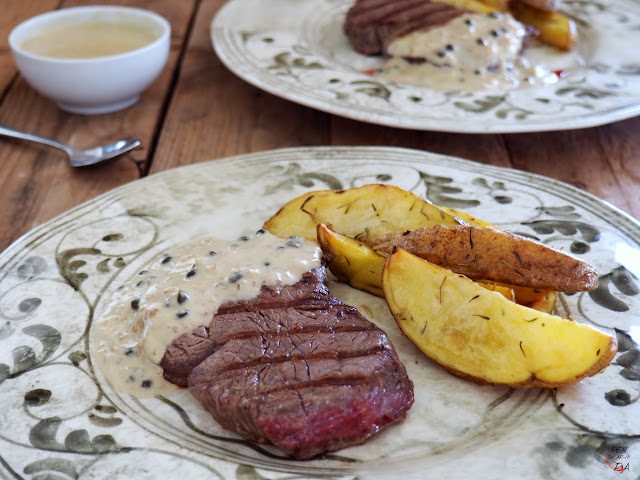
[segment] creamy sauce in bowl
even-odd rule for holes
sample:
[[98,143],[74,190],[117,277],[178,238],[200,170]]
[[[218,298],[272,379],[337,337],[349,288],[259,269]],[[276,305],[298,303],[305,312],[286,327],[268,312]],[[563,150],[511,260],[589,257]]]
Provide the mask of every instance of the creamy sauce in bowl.
[[200,325],[208,326],[220,305],[230,301],[251,299],[258,295],[262,286],[290,285],[299,281],[304,273],[320,266],[322,252],[315,243],[296,237],[281,239],[261,230],[254,237],[244,237],[232,242],[211,237],[201,238],[174,248],[159,257],[147,268],[139,272],[113,295],[102,314],[92,325],[93,360],[116,390],[139,397],[149,397],[177,388],[163,378],[160,363],[168,344],[179,335],[190,332]]
[[507,89],[526,86],[547,85],[557,81],[559,77],[541,65],[531,65],[521,54],[527,29],[509,14],[492,13],[488,14],[467,13],[457,17],[445,25],[409,34],[396,39],[386,48],[390,57],[376,75],[396,82],[449,90]]
[[85,22],[80,24],[70,25],[51,26],[22,42],[21,48],[33,54],[56,58],[90,58],[115,55],[127,52],[141,48],[153,42],[161,36],[151,25],[128,23],[98,22]]

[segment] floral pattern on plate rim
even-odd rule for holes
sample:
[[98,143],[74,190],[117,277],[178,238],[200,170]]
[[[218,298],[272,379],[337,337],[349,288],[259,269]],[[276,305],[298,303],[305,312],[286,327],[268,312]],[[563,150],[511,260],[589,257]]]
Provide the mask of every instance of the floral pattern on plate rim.
[[[218,478],[244,480],[256,478],[396,478],[399,470],[408,478],[421,478],[426,468],[433,475],[450,475],[453,461],[456,475],[493,478],[498,468],[520,478],[583,478],[604,473],[603,459],[612,448],[624,449],[633,464],[640,456],[640,417],[637,413],[640,390],[640,325],[635,314],[640,304],[640,285],[637,259],[640,252],[640,224],[619,210],[569,185],[532,174],[483,165],[456,158],[404,149],[366,147],[344,148],[317,147],[276,150],[183,167],[123,186],[73,209],[28,233],[0,255],[0,472],[4,478],[74,478],[119,477],[152,478],[169,475],[202,474]],[[340,284],[332,284],[332,292],[387,331],[416,386],[416,402],[406,420],[383,431],[366,443],[306,463],[289,460],[272,447],[253,445],[219,428],[184,390],[146,400],[119,395],[91,363],[91,324],[114,289],[172,244],[221,230],[227,239],[253,232],[286,201],[308,190],[348,188],[374,182],[394,184],[413,191],[438,204],[463,210],[505,228],[567,250],[597,266],[601,285],[591,293],[561,294],[558,313],[615,333],[621,346],[610,368],[576,385],[555,390],[516,390],[503,387],[477,386],[454,377],[424,357],[399,333],[382,300]]]
[[342,22],[352,0],[270,0],[258,2],[250,0],[233,0],[222,8],[212,23],[211,33],[214,49],[225,65],[237,75],[257,87],[294,102],[351,119],[389,126],[425,130],[476,133],[498,133],[557,130],[595,126],[635,116],[640,112],[640,62],[630,52],[629,46],[640,41],[640,7],[635,0],[563,0],[563,11],[576,20],[579,36],[575,54],[562,55],[547,48],[539,48],[542,58],[559,70],[566,70],[567,75],[554,85],[545,87],[477,92],[443,91],[393,83],[362,72],[380,65],[381,59],[369,59],[353,52],[342,30]]

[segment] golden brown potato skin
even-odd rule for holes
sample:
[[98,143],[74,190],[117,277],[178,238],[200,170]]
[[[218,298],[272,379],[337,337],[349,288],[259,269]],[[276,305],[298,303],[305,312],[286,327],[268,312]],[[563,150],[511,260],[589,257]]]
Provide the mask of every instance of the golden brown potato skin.
[[382,286],[388,306],[402,332],[426,355],[452,373],[466,380],[480,384],[506,385],[517,388],[553,388],[572,384],[597,373],[611,362],[617,351],[616,338],[587,325],[535,310],[513,303],[502,295],[488,290],[464,276],[428,262],[398,248],[387,260],[383,269]]
[[557,11],[542,10],[531,6],[524,2],[512,2],[511,7],[511,12],[516,19],[526,25],[531,26],[538,31],[537,38],[543,42],[563,51],[570,51],[575,45],[577,41],[577,29],[576,22],[570,18]]
[[435,225],[401,233],[391,233],[367,241],[373,250],[388,256],[397,246],[434,264],[444,267],[473,279],[491,280],[497,282],[513,285],[553,291],[585,291],[597,287],[598,278],[596,269],[585,262],[542,244],[517,235],[489,227]]
[[329,191],[328,193],[317,192],[303,203],[300,208],[317,224],[322,223],[337,233],[366,242],[367,238],[379,236],[392,232],[401,231],[439,224],[456,225],[466,223],[450,213],[413,193],[391,185],[381,184],[368,184],[360,187],[344,190]]
[[382,297],[384,296],[381,287],[382,270],[385,262],[385,258],[375,253],[365,244],[355,239],[336,233],[321,223],[317,227],[317,239],[323,251],[324,257],[331,272],[341,281],[348,284],[357,289]]
[[[315,241],[317,224],[322,223],[337,233],[363,241],[370,237],[380,236],[387,233],[437,224],[487,224],[465,213],[439,207],[410,192],[395,186],[383,184],[368,184],[360,187],[343,190],[325,190],[308,192],[291,200],[281,207],[278,212],[264,223],[263,228],[284,239],[294,234]],[[457,218],[457,214],[463,215],[464,220]]]
[[264,223],[263,228],[267,230],[272,234],[282,238],[286,238],[292,235],[296,235],[312,241],[316,241],[316,232],[317,224],[305,210],[304,207],[307,202],[316,196],[324,196],[331,195],[333,191],[327,190],[320,191],[312,191],[291,200],[281,207],[276,214],[271,217]]
[[[322,223],[317,226],[317,239],[323,251],[325,259],[331,271],[339,280],[356,288],[384,298],[381,286],[382,274],[385,258],[374,251],[363,242],[334,232]],[[499,284],[495,282],[479,281],[479,285],[489,290],[499,292],[508,299],[524,306],[548,313],[553,311],[557,297],[556,292],[511,285]]]
[[[611,342],[610,347],[607,351],[607,355],[600,357],[596,363],[588,370],[579,376],[564,383],[547,382],[538,378],[533,374],[525,381],[507,384],[513,388],[557,388],[570,385],[577,383],[585,378],[595,375],[608,366],[617,352],[617,343]],[[500,383],[491,382],[479,377],[475,377],[446,365],[440,365],[452,374],[462,379],[478,385],[500,385]]]

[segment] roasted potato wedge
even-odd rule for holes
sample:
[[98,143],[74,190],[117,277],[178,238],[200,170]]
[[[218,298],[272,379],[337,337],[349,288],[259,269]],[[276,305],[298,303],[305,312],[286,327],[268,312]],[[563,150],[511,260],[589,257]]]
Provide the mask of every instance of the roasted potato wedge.
[[308,192],[291,200],[281,207],[278,212],[264,223],[263,228],[267,230],[271,233],[282,238],[287,238],[292,235],[296,235],[312,241],[316,241],[316,234],[317,224],[304,209],[305,203],[311,198],[318,196],[322,197],[330,194],[330,190]]
[[552,388],[575,383],[588,376],[595,374],[610,363],[618,349],[616,339],[593,328],[512,303],[497,293],[488,291],[466,277],[425,261],[399,248],[387,259],[383,272],[383,290],[389,307],[401,330],[429,357],[456,375],[473,382],[506,385],[518,388]]
[[595,268],[587,263],[545,245],[511,233],[489,227],[435,225],[411,231],[393,233],[377,238],[371,238],[368,242],[374,251],[389,255],[395,247],[400,247],[430,262],[444,267],[473,279],[488,280],[513,285],[553,291],[581,291],[593,289],[597,286],[598,276]]
[[379,255],[362,242],[345,236],[332,231],[323,224],[318,224],[317,229],[317,239],[322,249],[330,270],[339,280],[356,288],[378,296],[384,297],[381,287],[382,271],[386,258]]
[[363,241],[389,233],[439,224],[458,225],[464,222],[435,205],[410,192],[394,186],[379,184],[371,184],[348,190],[334,191],[330,196],[314,196],[308,199],[303,206],[303,210],[308,213],[316,223],[323,223],[336,232]]
[[[316,221],[307,209],[309,204],[322,203],[327,199],[343,198],[342,191],[321,190],[309,192],[290,201],[265,223],[264,227],[274,234],[285,238],[294,234],[312,240],[318,240],[325,251],[337,258],[343,257],[343,260],[334,260],[329,267],[339,279],[355,287],[376,295],[383,296],[378,275],[384,261],[378,254],[358,241],[333,231],[328,226],[323,226],[323,239],[318,238]],[[480,280],[486,288],[500,291],[506,298],[513,299],[518,303],[549,313],[553,311],[557,296],[555,292],[505,284],[497,284],[488,280]],[[408,198],[411,202],[424,202],[422,199],[396,187],[391,187],[384,185],[369,185],[351,190],[362,194],[367,200],[371,200],[376,193],[395,209],[400,205],[406,206]],[[427,214],[445,212],[445,221],[483,227],[495,227],[462,211],[444,207],[435,207],[427,202],[426,210]],[[371,224],[387,222],[385,215],[365,219]],[[395,221],[394,225],[400,232],[410,228],[409,224]],[[357,231],[364,231],[364,227],[358,227],[359,220],[355,217],[351,229]],[[388,225],[375,225],[368,231],[379,231],[387,229]],[[424,221],[421,215],[417,220],[409,214],[409,220],[415,223]],[[401,200],[399,204],[392,204],[397,199]],[[328,216],[321,208],[320,214]]]
[[[356,288],[381,297],[385,296],[381,287],[382,271],[386,258],[378,254],[364,243],[334,232],[323,224],[318,224],[317,229],[317,239],[322,249],[330,270],[339,280]],[[512,301],[516,301],[516,295],[513,287],[498,284],[490,282],[479,283],[483,288],[501,293],[506,298]],[[530,293],[526,293],[522,296],[532,303],[536,296]],[[518,287],[524,291],[530,290]]]
[[287,203],[272,217],[263,226],[273,234],[285,238],[292,235],[298,235],[312,240],[316,240],[316,224],[323,223],[336,232],[363,241],[367,238],[379,236],[392,232],[438,224],[456,225],[466,223],[444,210],[412,193],[394,186],[381,184],[369,184],[361,187],[345,190],[330,190],[311,192],[296,198]]
[[513,2],[511,9],[513,16],[523,24],[532,26],[539,32],[538,37],[541,41],[561,50],[566,51],[570,51],[575,45],[577,38],[577,28],[574,21],[561,13],[556,11],[546,11],[538,9],[521,2]]

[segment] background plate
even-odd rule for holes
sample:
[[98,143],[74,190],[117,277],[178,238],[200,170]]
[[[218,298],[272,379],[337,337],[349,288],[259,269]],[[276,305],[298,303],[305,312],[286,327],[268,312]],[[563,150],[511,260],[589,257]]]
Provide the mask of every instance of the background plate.
[[[621,211],[573,187],[543,177],[419,151],[391,148],[301,148],[269,151],[178,168],[125,185],[73,209],[28,233],[0,256],[0,478],[172,478],[189,475],[242,480],[260,478],[390,478],[423,479],[426,471],[435,478],[605,478],[609,468],[601,460],[613,448],[626,449],[619,462],[640,466],[640,414],[637,400],[640,394],[640,322],[637,315],[640,305],[640,224]],[[365,444],[307,462],[291,461],[271,447],[252,445],[221,429],[184,390],[145,401],[117,393],[92,366],[91,326],[110,293],[167,247],[206,234],[232,239],[253,232],[287,200],[313,189],[354,187],[373,182],[393,184],[415,192],[439,204],[460,209],[505,228],[569,251],[597,266],[601,284],[595,292],[560,296],[559,312],[617,335],[621,349],[609,369],[574,386],[553,390],[516,390],[504,387],[478,386],[454,377],[426,358],[401,335],[382,300],[340,284],[331,284],[332,293],[354,306],[388,333],[415,384],[415,402],[406,420],[385,430]]]
[[231,71],[254,86],[291,101],[326,112],[369,123],[413,129],[470,133],[498,133],[560,130],[600,125],[632,117],[640,113],[640,60],[632,45],[640,45],[640,3],[636,0],[563,0],[563,10],[577,21],[579,36],[574,53],[563,54],[546,47],[529,49],[527,55],[541,59],[552,69],[563,69],[569,74],[553,86],[506,91],[464,92],[444,92],[428,88],[396,84],[361,72],[381,65],[381,59],[365,57],[354,52],[342,30],[343,20],[353,0],[230,0],[219,12],[212,24],[211,32],[214,49],[221,60]]

